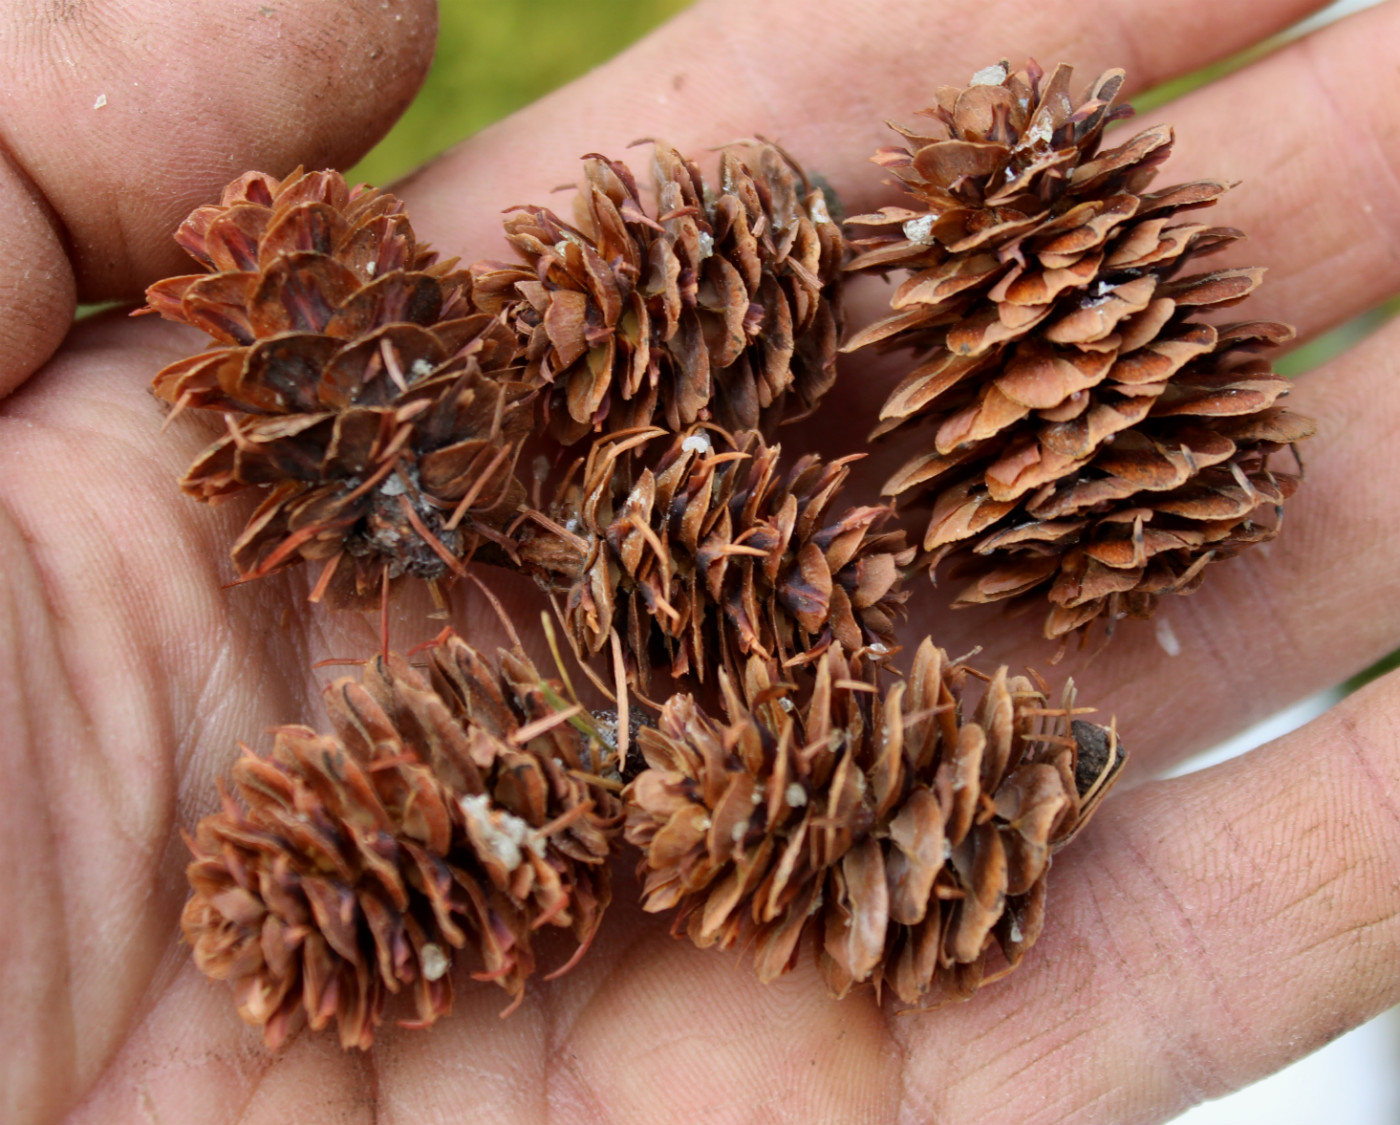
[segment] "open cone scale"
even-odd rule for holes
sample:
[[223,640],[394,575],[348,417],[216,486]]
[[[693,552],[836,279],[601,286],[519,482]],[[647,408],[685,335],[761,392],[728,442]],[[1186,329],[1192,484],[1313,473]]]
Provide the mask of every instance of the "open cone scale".
[[724,719],[711,718],[690,695],[673,696],[640,741],[649,766],[627,789],[627,838],[643,851],[644,903],[649,911],[677,909],[676,926],[700,946],[751,945],[759,978],[768,981],[792,968],[805,940],[813,944],[826,985],[839,997],[861,983],[891,990],[904,1005],[926,1006],[971,995],[989,976],[1015,968],[1041,932],[1050,856],[1083,826],[1123,765],[1115,730],[1073,719],[1072,691],[1059,706],[1051,706],[1042,687],[1001,667],[986,683],[926,640],[915,655],[908,681],[882,688],[877,677],[834,645],[818,660],[810,693],[797,693],[775,664],[752,658],[740,683],[724,678]]

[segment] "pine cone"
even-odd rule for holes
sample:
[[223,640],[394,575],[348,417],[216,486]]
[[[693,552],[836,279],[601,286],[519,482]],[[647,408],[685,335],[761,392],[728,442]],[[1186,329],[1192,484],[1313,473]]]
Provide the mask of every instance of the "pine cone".
[[608,854],[622,823],[619,802],[595,776],[597,743],[585,743],[567,723],[552,723],[551,689],[522,654],[501,652],[496,670],[457,636],[444,632],[430,652],[427,679],[396,655],[367,662],[362,683],[343,678],[326,690],[331,736],[294,725],[278,728],[271,757],[263,760],[246,749],[232,775],[246,812],[225,791],[222,810],[198,824],[188,875],[194,891],[181,920],[198,966],[210,977],[232,981],[241,1017],[262,1029],[268,1046],[279,1047],[304,1013],[315,1030],[336,1018],[344,1047],[369,1047],[390,993],[411,989],[416,1015],[405,1026],[428,1026],[452,1007],[451,964],[459,949],[476,966],[476,978],[497,981],[519,1003],[535,963],[530,934],[545,924],[571,929],[582,954],[594,936],[610,896]]
[[258,577],[305,559],[326,562],[314,596],[337,606],[362,606],[379,596],[382,578],[408,574],[431,580],[455,573],[483,541],[503,545],[500,529],[513,515],[524,493],[513,477],[519,446],[529,427],[526,385],[513,378],[517,344],[507,325],[470,308],[469,277],[417,243],[398,199],[364,187],[349,189],[338,172],[296,173],[283,180],[250,172],[226,188],[220,205],[198,208],[181,227],[176,240],[211,272],[165,280],[148,289],[148,311],[201,328],[216,339],[216,347],[162,369],[152,384],[157,395],[170,403],[226,412],[227,432],[193,463],[181,486],[199,500],[214,501],[252,486],[266,494],[231,553],[242,577]]
[[[614,628],[627,643],[638,685],[645,692],[652,660],[663,653],[672,675],[705,677],[707,665],[741,668],[748,653],[775,658],[785,665],[813,658],[835,639],[852,651],[868,644],[879,652],[894,644],[893,619],[908,595],[902,590],[901,569],[913,559],[901,532],[878,531],[891,514],[889,507],[854,507],[834,516],[831,509],[856,456],[825,462],[809,454],[780,475],[780,448],[750,430],[733,437],[698,427],[677,435],[653,466],[637,470],[628,454],[662,434],[657,429],[594,443],[579,481],[566,486],[546,517],[528,512],[517,535],[521,560],[543,586],[563,596],[565,616],[581,650],[601,652]],[[715,438],[732,448],[715,448]]]
[[1206,564],[1276,535],[1277,521],[1266,516],[1294,491],[1298,477],[1271,469],[1271,455],[1311,434],[1313,423],[1276,406],[1288,383],[1250,353],[1292,338],[1287,326],[1258,322],[1211,326],[1195,316],[1241,302],[1261,280],[1260,268],[1176,275],[1242,235],[1177,216],[1215,203],[1228,185],[1206,180],[1152,192],[1145,190],[1173,145],[1171,129],[1157,126],[1099,154],[1102,129],[1131,108],[1113,108],[1124,72],[1107,71],[1077,104],[1069,97],[1070,67],[1060,65],[1046,84],[1035,65],[1012,75],[1004,63],[979,72],[968,89],[943,87],[926,113],[932,124],[904,133],[911,145],[876,154],[916,198],[917,209],[889,207],[851,222],[902,229],[856,242],[853,270],[910,270],[891,301],[894,313],[854,336],[845,349],[914,347],[921,361],[884,403],[877,436],[918,420],[932,447],[907,463],[884,487],[889,496],[911,493],[931,499],[933,512],[921,545],[930,568],[954,552],[975,580],[957,599],[963,605],[1049,591],[1048,637],[1066,634],[1101,616],[1147,615],[1161,594],[1194,590]]
[[741,686],[721,677],[727,721],[711,719],[690,696],[675,696],[665,704],[656,729],[639,733],[648,768],[625,791],[628,841],[643,849],[644,905],[651,912],[678,908],[675,926],[699,946],[753,944],[758,977],[767,982],[794,966],[804,934],[812,935],[825,981],[838,997],[862,982],[890,988],[904,1004],[924,1006],[965,996],[1014,968],[1041,933],[1050,856],[1083,826],[1117,775],[1124,758],[1113,730],[1072,719],[1073,707],[1048,708],[1043,689],[1000,668],[972,709],[967,684],[985,678],[925,641],[916,654],[910,681],[879,690],[869,672],[832,645],[817,663],[815,683],[804,703],[772,663],[750,660]]
[[485,262],[473,265],[475,300],[489,312],[506,308],[526,343],[530,376],[553,387],[544,400],[550,432],[564,444],[576,443],[592,430],[615,432],[658,423],[676,432],[702,419],[713,419],[730,430],[762,427],[768,434],[792,404],[808,411],[833,383],[840,321],[839,290],[845,244],[822,196],[792,159],[769,143],[745,150],[730,148],[721,157],[721,187],[716,193],[704,184],[696,166],[668,147],[656,145],[652,165],[657,191],[655,217],[646,215],[636,182],[624,163],[590,155],[571,225],[543,207],[521,208],[506,220],[506,234],[524,264]]

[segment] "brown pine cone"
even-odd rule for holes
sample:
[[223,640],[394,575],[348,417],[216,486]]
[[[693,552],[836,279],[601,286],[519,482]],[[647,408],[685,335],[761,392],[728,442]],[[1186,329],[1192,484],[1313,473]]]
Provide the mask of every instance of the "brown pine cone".
[[337,606],[363,607],[379,596],[382,579],[408,574],[431,580],[454,574],[483,542],[498,544],[524,493],[513,476],[519,445],[528,429],[528,389],[511,367],[518,353],[514,334],[504,323],[470,308],[470,277],[417,243],[398,199],[365,187],[349,189],[339,172],[296,173],[283,180],[250,172],[226,188],[220,205],[198,208],[181,227],[176,240],[210,272],[160,281],[148,290],[148,311],[201,328],[215,338],[216,347],[162,369],[152,385],[158,397],[175,404],[226,412],[227,431],[196,460],[181,483],[186,493],[211,502],[253,486],[265,497],[231,552],[241,577],[256,578],[304,559],[324,562],[314,596]]
[[649,767],[625,789],[628,840],[643,850],[644,905],[651,912],[678,909],[675,925],[701,947],[753,944],[758,976],[765,982],[793,968],[805,933],[811,935],[824,979],[837,997],[864,982],[892,990],[904,1004],[923,1006],[963,997],[1014,968],[1041,933],[1050,856],[1083,826],[1119,773],[1124,757],[1113,730],[1073,719],[1073,706],[1048,707],[1043,687],[999,669],[973,708],[968,684],[987,679],[925,641],[919,648],[908,682],[878,689],[873,676],[834,645],[822,655],[805,701],[772,663],[751,659],[741,685],[722,677],[726,721],[713,720],[687,695],[668,700],[654,729],[638,735]]
[[563,596],[565,617],[581,650],[600,652],[614,629],[625,640],[638,686],[645,692],[652,660],[664,657],[671,675],[706,677],[707,665],[741,668],[748,653],[775,658],[785,665],[814,657],[834,640],[853,650],[873,645],[877,654],[894,645],[893,620],[906,598],[900,571],[913,559],[902,532],[879,532],[892,510],[887,507],[853,507],[835,515],[833,505],[856,456],[829,462],[808,455],[780,473],[780,449],[750,430],[730,439],[720,431],[697,427],[677,435],[652,465],[638,469],[629,454],[663,434],[656,429],[596,442],[580,475],[563,489],[547,516],[528,512],[516,534],[520,559],[544,587]]
[[1124,72],[1108,70],[1077,103],[1069,95],[1070,67],[1060,65],[1046,83],[1035,64],[1013,75],[1005,63],[979,72],[968,89],[943,87],[906,147],[882,150],[874,159],[901,179],[918,205],[854,218],[853,223],[897,229],[858,242],[851,270],[910,271],[892,298],[893,314],[852,337],[845,349],[913,347],[921,360],[884,403],[877,436],[918,421],[929,445],[885,485],[887,495],[911,494],[931,500],[933,512],[921,545],[930,568],[954,553],[974,580],[958,599],[963,605],[1025,595],[1051,599],[1046,636],[1068,634],[1101,616],[1148,615],[1160,594],[1192,591],[1205,565],[1277,534],[1276,512],[1299,478],[1270,468],[1271,455],[1311,434],[1313,423],[1276,406],[1288,383],[1251,353],[1292,338],[1292,329],[1273,323],[1207,324],[1196,316],[1237,304],[1260,283],[1260,268],[1178,274],[1242,235],[1188,219],[1183,213],[1214,204],[1229,185],[1209,180],[1146,192],[1173,143],[1171,129],[1156,126],[1100,154],[1101,130],[1132,108],[1113,108]]
[[567,445],[595,430],[612,432],[661,423],[674,432],[707,418],[731,429],[763,428],[769,435],[783,414],[809,410],[833,383],[840,325],[840,285],[845,246],[839,226],[828,214],[825,200],[793,160],[770,143],[722,153],[719,190],[706,186],[697,167],[671,148],[657,144],[651,164],[657,196],[653,215],[646,214],[636,181],[625,164],[595,155],[587,159],[572,226],[542,206],[521,208],[506,220],[506,234],[523,263],[482,262],[473,266],[475,301],[489,312],[506,309],[526,344],[530,376],[552,387],[544,399],[550,433]]
[[271,757],[261,759],[245,748],[232,777],[246,811],[225,792],[222,811],[203,819],[189,845],[195,857],[187,872],[194,891],[181,922],[199,968],[212,978],[232,981],[241,1017],[262,1029],[268,1047],[277,1048],[305,1014],[314,1030],[337,1019],[342,1046],[368,1048],[391,993],[410,989],[416,1015],[405,1026],[427,1026],[452,1008],[452,961],[463,956],[477,979],[494,980],[519,1003],[535,964],[530,935],[546,924],[570,929],[584,953],[611,897],[607,858],[621,826],[620,804],[608,785],[592,775],[601,748],[555,718],[558,696],[522,654],[502,652],[495,669],[456,635],[446,631],[430,651],[427,677],[396,655],[367,662],[360,683],[349,677],[332,684],[324,697],[334,733],[322,736],[300,725],[278,728]]

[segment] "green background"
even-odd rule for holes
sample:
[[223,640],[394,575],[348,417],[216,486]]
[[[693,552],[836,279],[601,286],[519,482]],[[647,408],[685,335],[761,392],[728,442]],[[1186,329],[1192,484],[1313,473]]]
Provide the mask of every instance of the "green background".
[[688,5],[686,0],[441,0],[438,50],[422,92],[400,122],[350,174],[350,179],[384,185],[464,138],[600,64]]

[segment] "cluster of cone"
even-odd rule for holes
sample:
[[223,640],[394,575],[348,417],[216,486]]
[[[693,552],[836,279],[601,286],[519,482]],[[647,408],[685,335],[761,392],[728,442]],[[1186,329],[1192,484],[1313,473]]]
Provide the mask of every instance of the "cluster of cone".
[[[1172,138],[1158,128],[1100,154],[1122,75],[1109,71],[1074,101],[1068,68],[1012,74],[1004,63],[939,94],[907,146],[878,154],[917,202],[853,220],[877,233],[848,243],[826,197],[782,150],[765,143],[724,151],[717,186],[676,151],[654,146],[650,208],[624,163],[589,156],[570,222],[539,206],[512,211],[504,227],[518,260],[456,267],[418,244],[397,199],[324,172],[242,176],[177,235],[207,272],[153,285],[147,310],[207,330],[216,346],[159,372],[154,391],[173,406],[222,412],[225,429],[185,475],[183,489],[206,502],[252,488],[262,499],[232,553],[243,580],[314,561],[311,599],[347,608],[374,605],[405,577],[443,585],[475,561],[528,573],[551,597],[578,656],[609,658],[635,736],[540,675],[518,647],[489,661],[451,633],[428,648],[425,672],[387,654],[327,691],[332,734],[282,727],[268,759],[245,753],[223,806],[194,835],[185,931],[205,972],[234,982],[240,1011],[275,1047],[301,1017],[367,1047],[393,993],[410,992],[417,1026],[446,1012],[454,963],[520,997],[535,964],[530,935],[545,925],[569,928],[583,953],[608,901],[607,859],[626,840],[640,849],[646,908],[677,911],[675,927],[700,945],[750,945],[765,981],[792,967],[805,940],[835,995],[865,983],[918,1007],[962,997],[1015,967],[1040,932],[1050,858],[1089,818],[1123,763],[1116,730],[1077,719],[1071,690],[1053,705],[1044,682],[954,663],[927,639],[901,674],[895,632],[916,569],[950,561],[973,576],[962,602],[1049,597],[1048,636],[1150,609],[1160,594],[1194,589],[1206,565],[1276,533],[1275,511],[1296,483],[1269,460],[1311,429],[1275,404],[1287,385],[1252,353],[1289,337],[1282,325],[1196,320],[1249,294],[1260,270],[1179,275],[1185,264],[1239,236],[1177,217],[1216,201],[1226,186],[1209,182],[1145,191]],[[838,503],[856,458],[783,460],[775,427],[819,408],[840,351],[913,349],[916,364],[886,399],[877,435],[925,436],[878,506]],[[900,271],[890,315],[848,338],[841,322],[843,276]],[[893,504],[898,496],[931,509],[923,540],[909,544]],[[522,454],[538,430],[566,468],[543,500],[551,458]],[[650,701],[658,674],[691,690]]]

